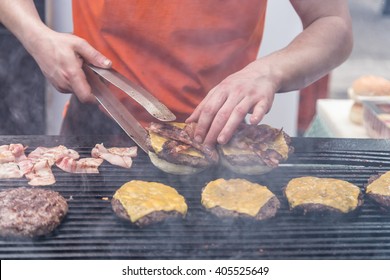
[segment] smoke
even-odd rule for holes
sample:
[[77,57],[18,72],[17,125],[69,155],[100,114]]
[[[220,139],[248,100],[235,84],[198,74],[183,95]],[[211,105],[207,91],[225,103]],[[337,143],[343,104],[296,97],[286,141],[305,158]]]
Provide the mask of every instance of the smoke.
[[18,41],[12,35],[5,32],[6,34],[1,34],[0,38],[4,38],[0,43],[0,48],[3,52],[0,52],[0,96],[2,101],[0,104],[0,134],[7,134],[12,135],[27,134],[32,135],[43,134],[45,130],[44,107],[44,92],[45,80],[39,68],[35,62]]

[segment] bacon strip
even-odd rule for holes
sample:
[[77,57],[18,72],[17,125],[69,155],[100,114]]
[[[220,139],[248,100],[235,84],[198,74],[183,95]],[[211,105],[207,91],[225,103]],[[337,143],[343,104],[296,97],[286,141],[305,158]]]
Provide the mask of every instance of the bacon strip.
[[126,168],[130,168],[132,165],[132,157],[138,156],[137,155],[137,146],[126,148],[115,147],[109,148],[107,149],[103,144],[96,144],[94,148],[92,149],[91,154],[93,158],[100,158],[105,160],[114,165],[115,165]]
[[48,160],[40,160],[42,161],[37,161],[33,166],[33,167],[29,172],[25,174],[26,178],[29,180],[28,184],[34,186],[40,186],[51,185],[55,183],[56,181],[51,169],[51,166]]
[[4,145],[0,146],[0,164],[4,163],[13,162],[18,162],[22,160],[26,159],[25,153],[24,152],[27,147],[25,147],[21,144],[12,144],[8,145]]
[[2,179],[17,178],[21,178],[24,173],[20,169],[17,163],[27,158],[26,157],[24,152],[26,148],[21,144],[11,144],[9,145],[4,145],[0,146],[0,178]]
[[9,145],[2,145],[4,146],[0,146],[0,164],[12,162],[15,162],[15,157],[9,149]]
[[61,159],[63,157],[70,157],[74,159],[78,159],[80,156],[75,150],[69,149],[63,145],[59,145],[59,146],[49,148],[45,147],[39,147],[37,148],[28,155],[28,159],[32,160],[34,162],[44,159],[48,160],[49,165],[51,166],[55,164],[57,160]]
[[25,151],[27,147],[25,147],[21,144],[10,144],[9,147],[9,149],[14,156],[15,158],[15,162],[19,162],[26,159]]
[[84,158],[77,160],[73,158],[69,157],[62,157],[62,158],[56,161],[56,166],[63,170],[63,171],[71,173],[99,173],[98,167],[100,166],[103,161],[103,159],[91,158]]
[[132,157],[133,158],[137,156],[137,152],[138,150],[137,146],[134,146],[130,147],[112,147],[107,149],[109,153],[117,155],[122,156]]
[[274,149],[270,148],[272,143],[282,134],[285,138],[288,144],[289,140],[287,135],[283,133],[282,129],[273,128],[267,125],[254,125],[240,124],[235,134],[232,138],[228,144],[229,146],[252,151],[268,166],[273,167],[277,167],[279,163],[284,157]]
[[17,163],[13,162],[8,162],[10,163],[6,163],[0,164],[0,179],[4,179],[19,178],[23,177],[23,173],[19,168]]
[[27,159],[21,161],[17,163],[19,167],[19,168],[23,174],[27,174],[28,173],[32,171],[30,170],[32,170],[34,166],[34,162],[31,160],[27,158]]
[[148,130],[169,139],[175,140],[191,146],[196,149],[200,151],[205,155],[207,159],[213,162],[218,162],[219,156],[218,158],[218,153],[216,149],[205,145],[200,143],[195,142],[193,138],[196,125],[195,123],[189,124],[188,123],[184,129],[168,124],[164,123],[152,123],[148,128]]

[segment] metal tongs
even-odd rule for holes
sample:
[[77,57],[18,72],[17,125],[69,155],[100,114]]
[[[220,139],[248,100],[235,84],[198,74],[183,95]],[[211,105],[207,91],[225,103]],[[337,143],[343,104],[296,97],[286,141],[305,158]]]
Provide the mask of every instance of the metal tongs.
[[135,84],[113,69],[105,69],[96,67],[91,65],[85,64],[83,68],[93,93],[98,101],[126,133],[141,149],[147,153],[148,149],[146,144],[147,132],[137,120],[111,91],[107,86],[107,82],[120,89],[146,109],[152,116],[161,121],[173,121],[177,118],[170,110],[150,93],[143,88]]

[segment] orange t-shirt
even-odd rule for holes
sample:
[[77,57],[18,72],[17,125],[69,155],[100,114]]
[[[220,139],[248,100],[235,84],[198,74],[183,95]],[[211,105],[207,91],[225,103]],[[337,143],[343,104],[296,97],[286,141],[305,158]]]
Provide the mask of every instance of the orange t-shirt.
[[[267,0],[152,0],[85,0],[73,2],[74,33],[83,38],[112,61],[114,69],[148,90],[176,114],[178,121],[184,121],[212,88],[229,75],[241,69],[256,58],[263,32]],[[145,125],[154,119],[135,102],[123,101],[129,110]]]

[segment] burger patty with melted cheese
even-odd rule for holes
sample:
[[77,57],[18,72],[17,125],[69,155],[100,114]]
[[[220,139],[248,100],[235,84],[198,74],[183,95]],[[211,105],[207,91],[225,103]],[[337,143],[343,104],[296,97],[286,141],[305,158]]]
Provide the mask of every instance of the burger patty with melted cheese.
[[264,220],[275,216],[280,206],[280,203],[276,196],[265,186],[242,179],[232,179],[228,180],[222,179],[217,179],[217,180],[209,182],[202,191],[201,202],[205,209],[219,217],[244,217],[259,220]]
[[218,146],[219,151],[222,164],[230,170],[237,173],[248,174],[260,174],[271,171],[273,168],[278,167],[280,162],[286,161],[294,149],[290,144],[290,138],[283,130],[274,128],[268,125],[263,124],[259,125],[255,125],[241,124],[231,139],[227,144]]
[[291,210],[301,210],[304,214],[309,213],[324,213],[328,212],[333,213],[341,213],[345,214],[354,211],[362,204],[361,191],[359,187],[346,181],[330,178],[305,177],[301,177],[290,180],[284,190],[285,195],[288,201]]
[[162,221],[168,218],[184,218],[188,208],[184,197],[179,194],[174,188],[160,183],[135,180],[125,183],[125,184],[116,191],[111,202],[115,213],[120,217],[124,219],[129,220],[133,223],[139,226],[144,226]]
[[372,199],[383,208],[388,209],[390,209],[390,171],[389,171],[382,174],[371,177],[368,182],[365,192],[368,197]]
[[188,124],[184,123],[171,122],[169,123],[152,123],[148,128],[148,144],[149,150],[159,158],[169,163],[185,166],[188,166],[201,169],[218,163],[218,155],[217,150],[196,142],[193,139],[196,126],[195,123]]

